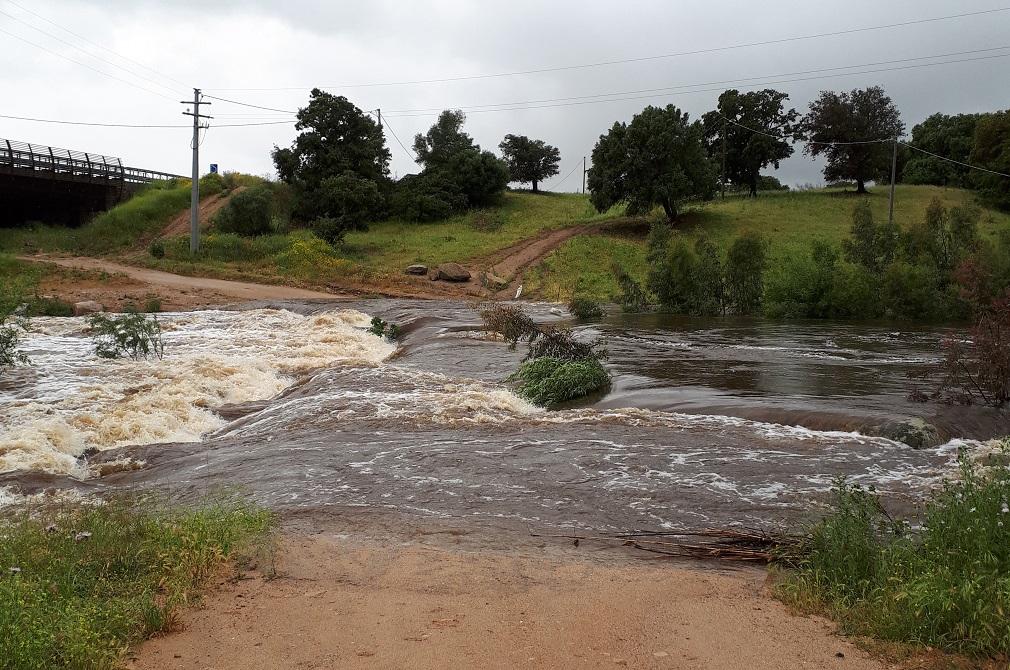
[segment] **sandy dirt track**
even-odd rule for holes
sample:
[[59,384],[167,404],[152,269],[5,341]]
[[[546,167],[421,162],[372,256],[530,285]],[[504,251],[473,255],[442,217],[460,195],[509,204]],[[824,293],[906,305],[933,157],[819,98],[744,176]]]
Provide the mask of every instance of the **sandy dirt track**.
[[714,670],[875,669],[886,667],[831,632],[831,625],[819,618],[790,616],[782,604],[767,597],[764,570],[749,568],[727,572],[691,570],[664,561],[633,556],[603,561],[584,556],[584,550],[548,548],[538,555],[479,553],[411,544],[352,540],[347,535],[329,534],[288,534],[283,547],[278,578],[268,582],[258,577],[222,585],[202,608],[185,614],[182,631],[144,643],[129,666],[137,670],[174,669],[318,668],[431,669],[705,668]]

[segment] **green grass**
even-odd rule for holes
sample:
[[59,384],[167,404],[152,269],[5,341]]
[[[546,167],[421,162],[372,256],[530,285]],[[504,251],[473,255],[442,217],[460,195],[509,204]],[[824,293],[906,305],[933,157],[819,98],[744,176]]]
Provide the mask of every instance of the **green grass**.
[[593,300],[608,302],[620,290],[611,267],[616,264],[622,267],[637,280],[644,282],[647,271],[646,257],[644,240],[631,237],[620,237],[612,235],[586,235],[571,238],[554,251],[536,268],[526,273],[523,279],[524,292],[545,301],[568,302],[575,294]]
[[24,507],[0,522],[0,650],[0,670],[15,670],[64,668],[85,669],[120,667],[128,647],[155,633],[169,630],[175,625],[179,610],[199,597],[200,588],[219,572],[227,560],[252,556],[252,551],[270,548],[269,537],[275,521],[268,513],[248,506],[235,496],[222,496],[188,509],[149,500],[116,499],[102,505]]
[[1006,653],[1010,648],[1010,473],[1008,466],[1010,438],[1003,438],[1003,452],[992,456],[984,469],[962,452],[960,477],[933,493],[917,524],[891,519],[872,490],[867,491],[842,481],[837,484],[835,509],[814,528],[811,538],[797,566],[780,588],[780,595],[789,602],[815,604],[838,620],[847,634],[938,648],[977,657]]
[[612,219],[614,212],[597,213],[585,195],[564,194],[508,192],[503,197],[500,209],[496,213],[496,226],[486,226],[486,214],[472,212],[455,216],[443,222],[429,224],[389,221],[371,224],[368,231],[349,233],[345,239],[345,244],[352,254],[377,274],[402,274],[404,268],[413,263],[421,263],[432,266],[447,262],[465,262],[487,255],[545,231]]

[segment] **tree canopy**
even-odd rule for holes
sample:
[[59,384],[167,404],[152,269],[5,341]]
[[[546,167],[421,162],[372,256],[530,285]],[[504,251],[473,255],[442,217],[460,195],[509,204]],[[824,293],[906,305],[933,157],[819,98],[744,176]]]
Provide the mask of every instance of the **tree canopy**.
[[1010,179],[1004,175],[1010,174],[1010,109],[984,116],[977,122],[974,138],[974,146],[969,158],[971,164],[1002,174],[994,174],[974,170],[973,181],[979,195],[985,202],[1004,210],[1010,210]]
[[935,113],[912,128],[911,147],[932,153],[941,158],[918,152],[913,152],[904,165],[903,182],[914,184],[926,184],[964,188],[971,188],[971,172],[969,168],[941,159],[945,158],[963,163],[967,163],[974,147],[974,136],[977,123],[983,115],[975,114],[959,114],[955,116]]
[[633,118],[630,124],[616,123],[606,135],[602,135],[593,150],[588,182],[593,205],[602,212],[619,203],[626,203],[628,215],[646,214],[656,205],[662,206],[670,223],[675,221],[680,203],[689,198],[710,198],[715,190],[715,176],[701,143],[702,129],[700,122],[689,123],[687,114],[672,105],[662,108],[649,106]]
[[465,207],[477,207],[489,205],[507,188],[509,177],[508,169],[504,162],[489,151],[484,151],[461,129],[467,118],[461,110],[444,110],[426,134],[415,135],[413,147],[418,163],[423,166],[422,174],[402,180],[394,197],[394,208],[400,216],[421,221],[443,218]]
[[532,140],[526,136],[507,134],[499,146],[509,171],[510,180],[519,183],[532,183],[532,189],[534,193],[538,191],[538,182],[558,174],[560,157],[559,150],[541,140]]
[[[307,106],[298,110],[296,128],[300,132],[290,149],[274,147],[272,157],[280,179],[293,187],[293,216],[308,221],[326,217],[341,222],[348,228],[361,228],[379,212],[375,198],[360,198],[361,190],[378,192],[388,183],[390,153],[386,147],[383,133],[378,124],[344,97],[313,89]],[[337,191],[344,186],[351,187],[356,193],[344,194]]]
[[795,109],[784,110],[783,103],[789,95],[770,89],[742,93],[732,89],[720,94],[717,109],[702,116],[705,146],[709,156],[721,160],[725,149],[726,178],[733,184],[747,185],[751,196],[757,196],[760,171],[769,165],[778,170],[780,161],[792,155],[794,150],[790,142],[799,116]]
[[824,155],[827,162],[822,173],[828,182],[845,179],[856,181],[858,193],[866,193],[865,183],[878,175],[888,173],[894,145],[886,141],[898,138],[905,129],[898,110],[880,86],[865,89],[839,93],[823,90],[818,98],[809,104],[809,112],[800,123],[800,130],[807,142],[805,153],[813,157]]

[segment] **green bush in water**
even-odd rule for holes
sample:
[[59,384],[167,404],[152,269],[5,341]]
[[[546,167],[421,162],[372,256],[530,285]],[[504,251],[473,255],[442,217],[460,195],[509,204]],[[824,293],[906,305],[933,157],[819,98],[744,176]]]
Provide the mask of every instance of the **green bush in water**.
[[604,386],[609,382],[608,374],[596,358],[590,357],[577,360],[566,360],[548,357],[540,357],[522,364],[518,370],[508,377],[506,381],[517,384],[516,393],[533,404],[545,407],[583,396]]

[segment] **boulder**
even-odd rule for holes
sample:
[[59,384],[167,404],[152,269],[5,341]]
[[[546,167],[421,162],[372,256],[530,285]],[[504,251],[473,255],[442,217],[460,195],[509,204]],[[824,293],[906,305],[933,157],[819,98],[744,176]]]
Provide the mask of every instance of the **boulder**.
[[73,314],[76,316],[81,316],[96,313],[104,312],[105,308],[102,304],[96,301],[84,301],[82,302],[74,303],[73,308]]
[[454,282],[468,282],[471,278],[471,273],[457,263],[446,263],[438,266],[436,273],[436,279]]
[[424,275],[428,274],[428,270],[427,266],[419,264],[409,265],[405,270],[405,274],[416,275]]
[[935,426],[920,418],[896,418],[884,422],[875,432],[879,436],[901,442],[915,449],[926,449],[936,447],[942,443],[939,432]]
[[494,274],[485,272],[481,276],[481,281],[482,285],[493,291],[500,291],[508,286],[508,281],[504,278],[498,276]]

